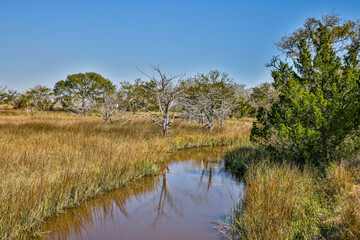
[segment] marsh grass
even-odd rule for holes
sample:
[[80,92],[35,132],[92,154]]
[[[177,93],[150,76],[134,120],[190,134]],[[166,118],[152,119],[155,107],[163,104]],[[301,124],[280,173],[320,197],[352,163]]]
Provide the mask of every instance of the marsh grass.
[[178,120],[174,122],[169,137],[161,137],[161,129],[146,120],[137,119],[125,125],[111,124],[105,124],[102,120],[92,117],[78,117],[68,113],[58,112],[41,112],[32,118],[28,117],[24,111],[16,110],[2,110],[0,114],[0,210],[0,239],[23,239],[35,236],[40,225],[50,216],[57,213],[61,213],[64,209],[76,206],[87,199],[96,197],[141,177],[158,174],[169,152],[190,147],[224,145],[234,143],[241,143],[247,140],[252,123],[231,120],[224,128],[214,128],[212,134],[201,128],[196,124]]
[[219,225],[218,230],[230,239],[360,239],[360,169],[358,160],[345,160],[339,163],[334,163],[327,167],[326,171],[309,166],[298,167],[292,163],[271,161],[268,155],[253,147],[242,147],[228,152],[225,158],[229,167],[239,174],[244,174],[245,186],[244,197],[234,204],[233,212],[226,220]]

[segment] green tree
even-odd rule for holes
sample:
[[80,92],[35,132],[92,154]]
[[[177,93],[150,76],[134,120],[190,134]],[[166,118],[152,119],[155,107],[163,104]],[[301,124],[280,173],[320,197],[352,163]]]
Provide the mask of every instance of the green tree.
[[157,109],[157,106],[155,94],[156,82],[152,80],[147,82],[143,81],[139,78],[132,84],[126,81],[120,83],[120,89],[119,93],[123,100],[123,104],[126,108],[127,111],[132,111],[135,113],[141,109],[145,109],[153,110]]
[[0,86],[0,104],[4,104],[6,100],[7,96],[7,89],[6,85],[4,88],[4,86]]
[[359,92],[360,70],[359,72],[360,26],[354,21],[343,21],[335,15],[328,15],[319,20],[311,18],[306,21],[303,28],[297,30],[291,34],[282,38],[276,45],[291,60],[287,62],[275,57],[270,65],[272,69],[273,85],[280,95],[269,109],[260,108],[251,133],[251,140],[264,145],[277,156],[295,160],[299,163],[309,163],[321,165],[330,161],[332,156],[340,150],[349,139],[349,136],[359,136],[360,113]]
[[90,111],[92,105],[92,101],[103,96],[107,94],[111,94],[115,92],[115,86],[110,80],[106,79],[99,74],[92,72],[82,73],[68,75],[66,80],[59,81],[55,84],[54,91],[58,101],[62,104],[63,107],[69,108],[71,107],[84,116]]

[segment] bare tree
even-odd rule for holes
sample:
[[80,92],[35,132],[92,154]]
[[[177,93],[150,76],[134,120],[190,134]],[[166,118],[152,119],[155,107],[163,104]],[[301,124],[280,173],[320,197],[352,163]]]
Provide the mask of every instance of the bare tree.
[[271,83],[263,83],[258,86],[253,88],[252,87],[252,91],[250,95],[250,102],[257,110],[261,107],[267,109],[269,109],[273,103],[278,97],[279,93]]
[[207,127],[210,132],[213,128],[214,124],[217,123],[222,126],[223,126],[225,120],[228,116],[234,106],[234,85],[226,73],[221,73],[217,71],[210,71],[207,75],[200,74],[191,80],[189,80],[185,83],[186,95],[184,103],[185,113],[191,116],[190,118],[196,119],[201,123],[203,127]]
[[121,124],[122,125],[141,115],[139,113],[142,109],[136,110],[138,111],[131,113],[125,110],[128,108],[122,104],[119,95],[115,93],[112,94],[108,95],[107,95],[95,101],[93,111],[99,115],[105,122],[116,122]]
[[112,94],[110,95],[106,95],[102,98],[97,100],[95,104],[94,103],[95,107],[94,111],[106,122],[111,121],[111,118],[116,116],[119,108],[119,102],[118,98],[116,94]]
[[170,110],[174,109],[179,104],[183,91],[178,85],[185,75],[184,74],[176,75],[166,74],[162,72],[158,66],[151,65],[157,76],[151,76],[143,72],[140,69],[138,70],[151,79],[149,80],[155,83],[155,95],[157,106],[161,114],[145,109],[147,114],[143,114],[142,117],[149,120],[162,127],[164,136],[168,135],[169,129],[172,122],[176,115],[175,112],[171,118],[170,115]]
[[25,92],[26,104],[26,111],[28,115],[32,117],[36,115],[36,113],[40,110],[48,110],[53,102],[51,98],[52,94],[50,89],[44,86],[43,86],[38,85],[33,88],[32,88]]

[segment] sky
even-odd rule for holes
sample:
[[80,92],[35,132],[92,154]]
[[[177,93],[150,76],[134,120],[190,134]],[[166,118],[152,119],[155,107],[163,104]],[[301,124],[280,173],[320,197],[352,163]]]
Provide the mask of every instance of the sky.
[[271,82],[269,70],[265,66],[272,56],[280,54],[273,44],[283,36],[302,26],[306,19],[310,17],[318,18],[329,13],[337,13],[342,19],[360,19],[360,0],[327,1],[309,0],[296,1],[256,0],[180,0],[176,1],[144,0],[36,0],[0,0],[0,85],[21,91],[39,84],[52,88],[57,81],[66,79],[67,75],[82,72],[96,72],[109,79],[116,84],[123,81],[132,81],[137,78],[145,78],[136,67],[151,74],[150,63],[157,65],[165,72],[176,74],[185,73],[187,77],[217,69],[222,72],[226,72],[237,82],[253,87],[263,82]]

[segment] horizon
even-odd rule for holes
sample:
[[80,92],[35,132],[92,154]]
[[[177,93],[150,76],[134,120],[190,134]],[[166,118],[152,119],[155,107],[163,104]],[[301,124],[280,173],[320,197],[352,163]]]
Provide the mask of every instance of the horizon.
[[249,88],[271,81],[270,72],[265,66],[272,56],[280,54],[274,46],[274,41],[302,26],[306,19],[311,17],[320,18],[329,13],[335,13],[345,20],[356,20],[360,13],[360,3],[355,1],[328,1],[324,4],[319,1],[303,1],[300,6],[298,2],[279,1],[275,2],[258,1],[257,3],[244,1],[163,1],[123,1],[119,2],[111,0],[103,1],[67,1],[4,1],[0,2],[0,29],[4,37],[0,41],[0,86],[6,86],[11,89],[22,91],[36,85],[43,85],[52,88],[57,81],[64,80],[69,75],[81,72],[97,72],[117,85],[123,81],[131,82],[137,78],[145,78],[135,67],[138,67],[145,72],[151,72],[149,64],[160,65],[163,71],[173,74],[185,73],[187,77],[200,73],[206,73],[214,69],[227,73],[237,82]]

